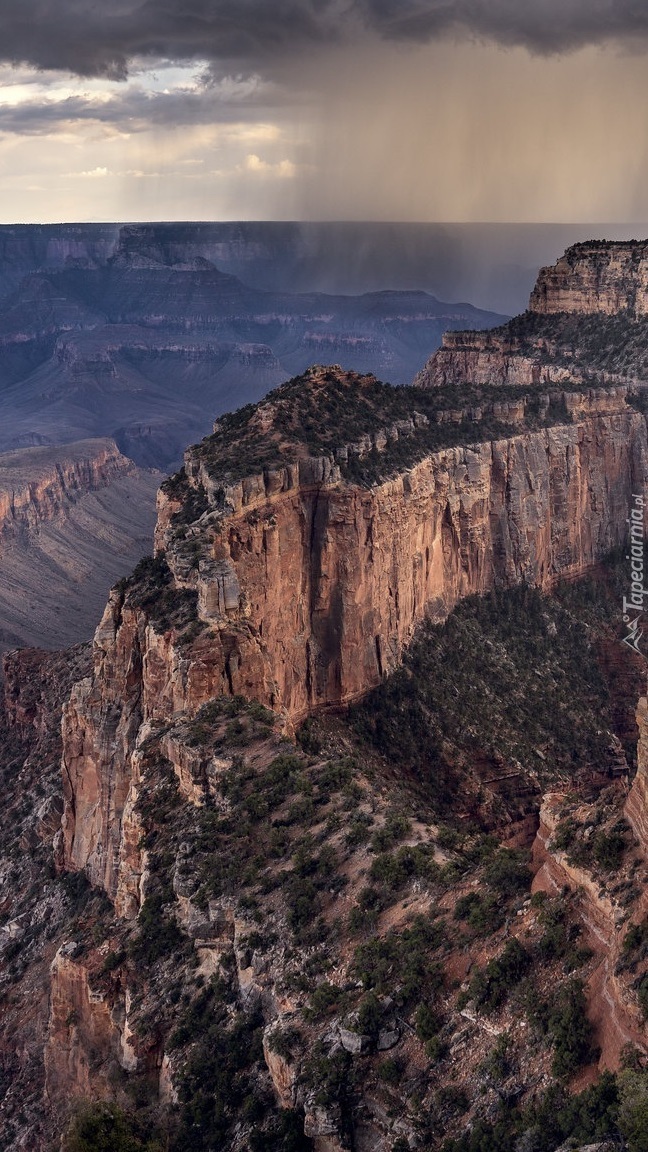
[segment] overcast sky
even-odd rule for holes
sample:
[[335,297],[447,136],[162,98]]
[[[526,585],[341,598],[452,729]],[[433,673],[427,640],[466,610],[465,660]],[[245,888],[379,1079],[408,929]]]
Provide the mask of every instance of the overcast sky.
[[648,6],[644,0],[143,0],[0,0],[0,221],[180,219],[315,219],[551,221],[636,221],[648,219]]

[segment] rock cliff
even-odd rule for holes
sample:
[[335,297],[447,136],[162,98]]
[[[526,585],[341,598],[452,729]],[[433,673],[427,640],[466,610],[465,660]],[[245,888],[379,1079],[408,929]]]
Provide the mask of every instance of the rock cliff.
[[638,702],[637,718],[639,733],[637,748],[637,771],[625,805],[625,814],[639,842],[643,845],[648,845],[648,701],[647,697],[642,697]]
[[117,479],[135,471],[132,462],[120,453],[114,441],[101,439],[73,443],[60,448],[36,447],[0,454],[0,538],[32,529],[54,518],[83,494],[106,487]]
[[[128,1104],[128,1085],[147,1092],[151,1119],[169,1121],[173,1148],[241,1147],[250,1132],[294,1135],[319,1152],[429,1146],[498,1117],[501,1100],[535,1099],[538,1084],[595,1074],[595,1066],[617,1068],[627,1042],[643,1060],[648,944],[645,916],[645,714],[640,712],[639,772],[627,801],[624,779],[606,788],[605,770],[632,762],[632,722],[609,688],[620,575],[599,566],[626,539],[628,510],[648,479],[645,395],[636,379],[589,380],[563,326],[529,330],[482,337],[486,360],[473,357],[467,336],[439,354],[440,374],[401,390],[338,368],[315,368],[219,422],[160,491],[154,553],[114,588],[95,637],[91,661],[63,704],[63,816],[55,841],[56,880],[80,906],[69,932],[59,906],[43,963],[50,973],[49,1037],[40,1071],[57,1112],[66,1093]],[[42,697],[23,688],[32,655],[7,664],[6,718],[17,741],[47,728]],[[531,876],[518,850],[532,838],[539,812],[537,899],[526,898]],[[561,585],[597,571],[602,593]],[[38,828],[49,829],[62,804],[53,796]],[[538,1121],[530,1112],[517,1118],[516,1139]],[[25,942],[27,974],[40,936]],[[5,936],[24,930],[13,910]],[[27,849],[42,834],[22,829]]]
[[542,313],[600,313],[611,315],[627,310],[640,317],[648,313],[648,244],[634,241],[626,242],[599,241],[577,244],[569,248],[554,266],[542,268],[530,300],[530,311]]
[[[157,568],[113,593],[95,639],[93,677],[77,686],[64,713],[65,859],[69,867],[82,868],[115,899],[119,886],[123,818],[140,730],[182,710],[191,714],[216,695],[241,694],[279,710],[293,724],[319,708],[342,705],[362,695],[395,666],[424,618],[442,619],[462,597],[525,581],[548,589],[558,578],[576,578],[623,541],[633,492],[644,491],[648,464],[645,417],[627,406],[624,392],[565,396],[564,423],[495,440],[438,450],[370,486],[343,476],[348,449],[314,457],[287,433],[282,421],[287,389],[299,387],[302,403],[325,406],[332,394],[342,394],[353,406],[375,387],[369,379],[316,370],[246,414],[241,428],[220,427],[214,437],[187,453],[184,472],[161,491],[156,536]],[[243,474],[238,480],[224,464],[225,439]],[[378,459],[387,440],[378,429],[367,452]],[[277,462],[250,468],[245,460],[262,460],[264,454]],[[174,600],[180,616],[167,611]]]
[[645,379],[648,343],[648,246],[644,243],[612,243],[602,242],[574,245],[552,266],[541,269],[526,312],[500,327],[487,331],[445,332],[440,349],[432,355],[413,383],[421,388],[450,386],[531,387],[581,386],[593,383],[618,384]]
[[139,557],[150,549],[155,513],[155,494],[160,474],[138,468],[118,451],[113,440],[89,440],[56,447],[33,447],[0,454],[0,651],[26,644],[48,647],[62,646],[90,639],[99,619],[111,584],[132,567]]

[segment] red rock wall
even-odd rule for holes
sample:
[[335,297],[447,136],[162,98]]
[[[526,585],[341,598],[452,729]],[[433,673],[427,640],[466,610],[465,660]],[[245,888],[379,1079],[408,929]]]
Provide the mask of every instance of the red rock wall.
[[592,242],[570,247],[555,265],[541,269],[530,299],[530,310],[542,313],[600,313],[611,315],[630,308],[640,317],[648,313],[648,244],[631,242],[610,245],[603,242]]
[[85,868],[115,898],[124,866],[122,818],[133,776],[132,756],[145,725],[183,710],[191,712],[220,693],[241,693],[283,711],[293,723],[314,709],[350,701],[378,683],[384,673],[394,668],[423,618],[442,619],[462,597],[524,580],[547,587],[559,576],[576,577],[624,539],[632,492],[643,488],[648,453],[644,417],[625,408],[614,415],[586,417],[575,423],[473,447],[441,450],[394,479],[367,489],[344,483],[317,461],[250,479],[228,493],[229,507],[201,531],[202,558],[198,570],[188,569],[169,522],[174,507],[162,499],[158,534],[179,586],[195,585],[205,629],[190,645],[178,643],[174,631],[158,634],[140,610],[127,609],[115,592],[95,637],[93,677],[77,685],[64,712],[65,861],[70,868]]
[[99,489],[135,469],[133,463],[121,454],[111,439],[95,439],[53,448],[28,448],[0,454],[0,536],[26,527],[31,528],[58,515],[65,506],[87,492]]

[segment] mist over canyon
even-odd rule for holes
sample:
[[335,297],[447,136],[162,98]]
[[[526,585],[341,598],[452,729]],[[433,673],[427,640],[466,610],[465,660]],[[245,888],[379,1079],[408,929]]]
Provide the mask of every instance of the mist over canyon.
[[[168,467],[178,462],[187,443],[208,431],[218,412],[259,398],[271,387],[315,362],[343,361],[356,370],[375,372],[397,384],[407,384],[447,328],[491,326],[503,317],[479,311],[468,304],[446,305],[422,291],[380,291],[353,297],[256,288],[253,282],[258,269],[276,263],[289,285],[291,264],[309,257],[273,226],[121,226],[116,235],[104,228],[4,229],[0,237],[0,256],[8,292],[0,318],[0,449],[108,435],[138,464]],[[244,283],[221,266],[241,263],[253,283]]]

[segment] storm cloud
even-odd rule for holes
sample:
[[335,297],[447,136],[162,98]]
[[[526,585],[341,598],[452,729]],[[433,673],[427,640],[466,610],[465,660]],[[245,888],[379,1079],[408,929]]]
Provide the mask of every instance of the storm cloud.
[[81,94],[55,100],[38,98],[0,107],[0,134],[15,134],[23,137],[37,136],[73,125],[77,128],[85,124],[104,125],[113,129],[133,133],[146,131],[153,127],[211,125],[237,123],[244,119],[255,119],[261,113],[267,117],[288,98],[270,86],[261,84],[247,87],[240,85],[228,92],[224,85],[205,85],[193,90],[178,88],[174,90],[150,92],[136,86],[119,87],[109,98],[97,99]]
[[124,78],[133,59],[207,60],[218,70],[274,72],[286,58],[299,51],[366,42],[367,38],[387,41],[422,43],[447,36],[484,40],[505,46],[523,46],[535,53],[558,53],[589,45],[616,41],[634,44],[648,40],[648,11],[642,0],[181,0],[109,0],[20,0],[0,0],[0,60],[89,76]]

